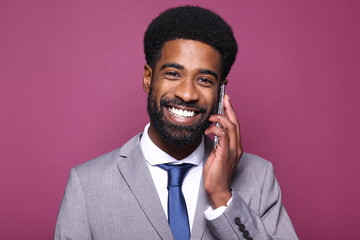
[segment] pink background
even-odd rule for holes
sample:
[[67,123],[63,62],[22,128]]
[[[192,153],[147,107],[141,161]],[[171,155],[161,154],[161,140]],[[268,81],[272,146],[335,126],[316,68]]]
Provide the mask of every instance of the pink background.
[[228,89],[242,125],[242,135],[245,150],[272,161],[283,192],[283,201],[301,239],[360,239],[359,223],[360,213],[359,113],[360,47],[360,5],[358,0],[307,0],[299,1],[277,0],[218,1],[214,0],[194,1],[168,1],[162,0],[144,1],[0,1],[0,228],[0,239],[52,239],[58,209],[64,190],[70,168],[119,147],[131,137],[142,130],[148,119],[146,111],[146,96],[141,87],[144,59],[142,47],[143,34],[150,20],[167,7],[188,3],[196,4],[213,9],[232,25],[239,44],[239,55],[231,73]]

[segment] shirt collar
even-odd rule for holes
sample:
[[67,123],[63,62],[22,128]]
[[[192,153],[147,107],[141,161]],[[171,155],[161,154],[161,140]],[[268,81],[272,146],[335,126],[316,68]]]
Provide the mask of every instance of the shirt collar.
[[195,165],[199,165],[203,161],[203,157],[205,152],[204,142],[204,138],[203,136],[201,142],[199,145],[191,154],[182,160],[178,160],[174,158],[168,154],[163,151],[153,143],[148,134],[148,129],[151,123],[148,123],[145,128],[140,141],[141,148],[145,157],[145,158],[150,165],[157,165],[167,163],[174,163],[178,164],[185,163],[190,163]]

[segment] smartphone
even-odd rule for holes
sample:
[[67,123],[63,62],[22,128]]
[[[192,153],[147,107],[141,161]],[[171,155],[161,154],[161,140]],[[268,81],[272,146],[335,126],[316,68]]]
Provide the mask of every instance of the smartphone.
[[[218,105],[217,112],[215,113],[223,115],[224,108],[223,105],[223,100],[225,92],[225,84],[221,84],[219,94]],[[216,148],[219,143],[219,137],[215,135],[214,140],[214,148]],[[220,126],[220,124],[218,123],[214,124],[217,126]]]

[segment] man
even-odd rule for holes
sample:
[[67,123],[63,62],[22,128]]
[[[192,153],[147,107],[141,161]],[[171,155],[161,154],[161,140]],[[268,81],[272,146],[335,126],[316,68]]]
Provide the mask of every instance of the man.
[[[66,191],[61,205],[56,228],[55,239],[197,239],[297,239],[293,226],[281,202],[281,194],[270,163],[258,157],[243,152],[241,146],[239,124],[228,95],[224,97],[224,115],[215,114],[217,105],[220,85],[227,82],[226,78],[235,59],[237,51],[237,44],[230,26],[214,13],[199,7],[186,6],[167,10],[151,22],[145,34],[144,46],[147,63],[144,68],[143,87],[148,94],[148,110],[150,121],[143,133],[136,136],[119,149],[72,169]],[[203,134],[219,136],[219,143],[215,148],[211,139]],[[174,170],[181,182],[174,183]]]

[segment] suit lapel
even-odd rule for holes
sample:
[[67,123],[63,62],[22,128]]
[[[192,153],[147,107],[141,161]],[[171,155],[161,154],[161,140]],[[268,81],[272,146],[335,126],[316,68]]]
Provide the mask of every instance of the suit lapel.
[[[202,177],[201,181],[198,194],[198,197],[196,209],[191,236],[191,239],[197,240],[202,238],[204,236],[205,232],[207,229],[207,222],[204,216],[204,211],[209,207],[209,203],[203,182],[203,178]],[[208,157],[212,149],[212,142],[209,138],[205,137],[205,152],[203,160],[203,161],[205,165],[206,160]]]
[[207,226],[207,224],[206,220],[204,216],[204,212],[209,205],[206,193],[204,187],[202,179],[201,182],[199,190],[197,204],[196,209],[191,236],[191,239],[198,240],[198,239],[202,239],[202,235],[203,236]]
[[173,239],[172,234],[157,193],[151,175],[140,147],[139,141],[140,137],[138,135],[136,140],[135,138],[126,145],[120,153],[120,160],[118,164],[118,169],[131,190],[146,216],[156,231],[162,239]]

